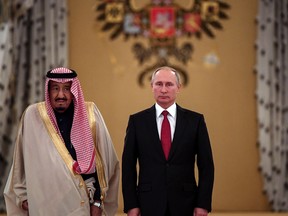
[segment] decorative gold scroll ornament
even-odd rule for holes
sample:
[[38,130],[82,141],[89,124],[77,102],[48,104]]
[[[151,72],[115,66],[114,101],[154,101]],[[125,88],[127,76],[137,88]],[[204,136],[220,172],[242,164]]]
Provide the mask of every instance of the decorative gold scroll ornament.
[[[184,86],[188,84],[189,77],[185,69],[180,66],[171,64],[168,59],[173,57],[183,65],[186,65],[188,61],[192,59],[193,46],[190,39],[194,36],[200,40],[203,34],[211,38],[214,38],[213,30],[223,30],[221,21],[229,19],[225,11],[231,8],[224,0],[194,0],[186,7],[178,5],[172,0],[152,0],[146,4],[142,5],[140,8],[135,6],[137,1],[127,0],[99,0],[96,6],[96,11],[98,14],[97,21],[104,23],[101,30],[110,33],[110,39],[113,40],[123,35],[126,40],[132,38],[136,41],[132,48],[132,51],[139,64],[142,65],[149,60],[153,60],[152,57],[155,57],[155,63],[139,72],[138,84],[143,87],[145,78],[149,80],[154,69],[161,66],[166,65],[173,67],[178,70],[182,77]],[[137,38],[146,38],[149,42],[149,47],[145,47]],[[178,46],[179,38],[184,39],[180,47]],[[141,0],[142,4],[145,1]]]

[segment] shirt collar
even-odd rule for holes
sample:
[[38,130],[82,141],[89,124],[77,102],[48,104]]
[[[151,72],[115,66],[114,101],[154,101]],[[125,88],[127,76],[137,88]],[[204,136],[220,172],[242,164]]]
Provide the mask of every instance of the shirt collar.
[[160,117],[163,111],[166,110],[168,111],[170,115],[174,118],[176,117],[176,103],[174,103],[169,107],[167,109],[163,109],[160,105],[156,103],[155,105],[156,111],[156,116],[159,117]]

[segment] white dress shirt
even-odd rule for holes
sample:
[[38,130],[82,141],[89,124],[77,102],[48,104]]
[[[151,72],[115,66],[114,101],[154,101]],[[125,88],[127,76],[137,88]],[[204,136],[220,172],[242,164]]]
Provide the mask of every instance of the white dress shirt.
[[158,132],[160,140],[161,140],[161,128],[162,122],[164,118],[164,116],[162,114],[163,111],[166,110],[167,110],[169,114],[168,115],[167,117],[169,121],[171,130],[171,140],[173,141],[174,134],[175,130],[176,122],[176,103],[172,104],[169,108],[165,109],[164,109],[159,105],[156,102],[155,106],[156,110],[156,117]]

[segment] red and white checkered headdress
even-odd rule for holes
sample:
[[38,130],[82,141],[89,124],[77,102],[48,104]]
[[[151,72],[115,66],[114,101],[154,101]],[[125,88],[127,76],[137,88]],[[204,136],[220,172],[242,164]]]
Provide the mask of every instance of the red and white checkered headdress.
[[62,67],[56,68],[47,72],[46,78],[45,89],[45,102],[49,117],[58,133],[61,135],[57,123],[54,111],[51,105],[49,96],[48,87],[49,81],[53,81],[63,83],[72,81],[71,88],[71,92],[75,98],[73,98],[74,104],[74,113],[73,122],[71,130],[71,142],[75,149],[77,157],[77,161],[74,161],[73,165],[73,169],[76,173],[81,174],[87,174],[95,172],[95,154],[94,143],[92,133],[89,124],[88,117],[85,105],[84,96],[80,84],[79,80],[75,71]]

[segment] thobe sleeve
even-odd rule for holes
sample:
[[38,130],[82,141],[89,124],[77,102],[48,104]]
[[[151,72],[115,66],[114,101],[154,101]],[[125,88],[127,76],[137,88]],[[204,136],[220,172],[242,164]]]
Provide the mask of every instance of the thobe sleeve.
[[96,120],[96,131],[97,141],[96,145],[102,158],[105,169],[105,177],[107,188],[103,192],[105,193],[104,204],[104,210],[108,216],[115,215],[118,209],[118,196],[119,182],[120,172],[119,161],[113,144],[109,133],[103,118],[96,105],[94,109]]

